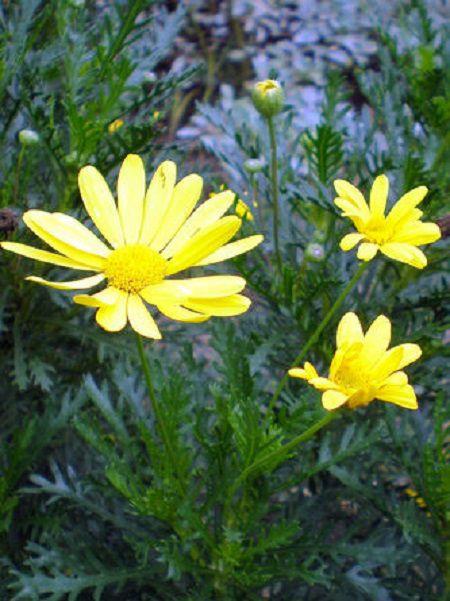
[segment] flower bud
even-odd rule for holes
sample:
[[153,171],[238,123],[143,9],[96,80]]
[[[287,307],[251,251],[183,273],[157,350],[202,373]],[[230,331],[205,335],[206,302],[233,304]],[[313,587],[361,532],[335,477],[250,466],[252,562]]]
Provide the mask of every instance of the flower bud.
[[323,246],[317,243],[312,242],[308,244],[305,250],[305,258],[311,261],[316,262],[322,262],[325,257],[325,251]]
[[284,103],[284,92],[278,81],[269,79],[257,83],[253,88],[252,95],[253,104],[260,114],[267,118],[269,118],[279,113],[283,109]]
[[34,145],[39,143],[40,139],[39,135],[36,131],[29,129],[24,129],[19,132],[18,136],[20,143],[25,146],[29,146]]
[[108,133],[112,134],[119,130],[124,124],[124,122],[121,118],[117,118],[112,122],[108,125]]
[[252,158],[248,159],[244,162],[243,166],[245,170],[246,171],[251,174],[255,174],[262,171],[266,164],[265,158],[261,157],[259,158]]

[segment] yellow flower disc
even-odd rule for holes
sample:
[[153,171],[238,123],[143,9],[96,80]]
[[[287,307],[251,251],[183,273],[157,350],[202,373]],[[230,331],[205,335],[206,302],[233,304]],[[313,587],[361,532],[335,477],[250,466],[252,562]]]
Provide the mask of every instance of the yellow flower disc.
[[137,293],[149,285],[161,282],[164,278],[166,272],[167,262],[160,254],[153,250],[142,244],[135,244],[121,247],[111,253],[107,260],[104,272],[111,286],[129,293]]

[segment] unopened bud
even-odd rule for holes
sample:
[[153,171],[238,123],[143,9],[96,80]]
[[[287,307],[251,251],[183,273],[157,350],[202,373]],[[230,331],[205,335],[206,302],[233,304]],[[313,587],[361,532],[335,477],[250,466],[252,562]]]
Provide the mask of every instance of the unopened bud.
[[255,107],[261,115],[267,118],[271,117],[279,113],[283,109],[284,103],[284,92],[278,81],[269,79],[256,83],[252,92],[252,99]]
[[251,174],[254,174],[262,171],[266,164],[266,163],[265,159],[261,157],[262,158],[254,158],[248,159],[244,162],[243,166],[245,170],[246,171]]
[[39,135],[36,131],[29,129],[23,129],[18,133],[19,140],[22,145],[34,145],[39,143],[40,139]]
[[312,242],[308,244],[305,250],[305,257],[309,260],[315,262],[322,262],[325,257],[325,252],[324,247],[320,244]]

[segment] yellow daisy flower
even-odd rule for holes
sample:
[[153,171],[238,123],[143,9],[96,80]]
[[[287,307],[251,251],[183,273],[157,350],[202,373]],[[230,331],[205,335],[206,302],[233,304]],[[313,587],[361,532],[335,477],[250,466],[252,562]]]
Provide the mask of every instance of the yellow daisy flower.
[[288,370],[290,376],[304,379],[317,389],[323,391],[322,402],[325,409],[332,410],[345,405],[351,409],[368,404],[376,398],[409,409],[417,409],[418,405],[413,387],[408,384],[408,377],[401,369],[417,360],[421,354],[421,348],[416,344],[405,343],[387,350],[391,339],[391,324],[388,318],[382,315],[375,320],[364,336],[360,322],[356,314],[349,312],[342,317],[337,330],[337,349],[331,364],[328,378],[320,377],[313,365],[305,363],[304,368],[295,368]]
[[388,178],[384,175],[380,175],[375,180],[371,189],[369,205],[356,187],[344,180],[335,180],[334,185],[338,196],[334,202],[343,211],[342,216],[349,217],[359,232],[346,235],[341,241],[341,250],[348,251],[361,242],[357,255],[360,260],[368,261],[375,257],[379,250],[388,257],[420,269],[424,268],[427,264],[426,256],[417,246],[435,242],[442,236],[439,227],[433,223],[424,223],[419,220],[423,214],[417,207],[426,195],[428,189],[424,186],[420,186],[410,191],[401,197],[385,217],[385,210],[388,196],[389,184]]
[[69,215],[33,210],[27,211],[23,218],[28,227],[59,254],[12,242],[0,243],[3,248],[34,259],[95,274],[80,280],[60,282],[49,281],[30,275],[28,280],[62,290],[85,290],[106,281],[106,288],[92,295],[83,294],[73,297],[76,303],[97,308],[96,318],[98,325],[109,331],[121,331],[128,322],[134,330],[144,336],[159,339],[161,335],[144,302],[156,306],[161,313],[174,320],[199,323],[213,316],[231,316],[246,312],[251,301],[240,294],[246,283],[242,277],[214,275],[184,279],[168,279],[185,269],[217,263],[248,251],[261,242],[264,237],[256,235],[228,243],[242,225],[237,216],[223,216],[234,201],[234,192],[224,191],[194,210],[202,192],[202,178],[194,173],[176,183],[176,165],[168,160],[159,165],[146,191],[144,164],[138,155],[128,155],[121,166],[118,181],[118,207],[115,202],[106,181],[93,166],[85,166],[79,173],[80,192],[87,212],[109,246],[78,221]]

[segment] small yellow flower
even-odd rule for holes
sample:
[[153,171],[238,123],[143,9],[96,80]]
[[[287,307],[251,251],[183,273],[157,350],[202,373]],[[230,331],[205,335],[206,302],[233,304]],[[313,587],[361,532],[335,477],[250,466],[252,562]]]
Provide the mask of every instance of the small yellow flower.
[[159,165],[146,191],[144,164],[138,155],[128,155],[122,164],[118,180],[118,207],[105,180],[93,166],[84,166],[79,175],[80,192],[87,212],[110,247],[70,215],[33,210],[27,211],[23,218],[28,227],[59,254],[12,242],[0,243],[4,249],[41,261],[82,271],[92,271],[96,274],[76,281],[52,282],[32,275],[26,279],[61,290],[84,290],[107,281],[107,287],[93,295],[81,294],[74,297],[74,302],[97,309],[96,318],[98,325],[109,331],[120,331],[129,323],[136,332],[151,338],[162,338],[159,330],[143,301],[157,307],[161,313],[174,320],[190,322],[202,322],[213,316],[231,316],[246,312],[251,300],[240,294],[246,283],[242,277],[215,275],[184,279],[168,279],[185,269],[217,263],[246,252],[261,242],[264,237],[256,235],[228,243],[241,227],[241,221],[237,216],[223,216],[233,204],[235,196],[232,191],[224,191],[205,202],[194,211],[202,190],[202,178],[193,173],[176,183],[176,165],[168,160]]
[[347,181],[337,179],[334,184],[338,196],[335,200],[335,204],[343,211],[342,216],[349,217],[359,232],[346,235],[341,241],[341,250],[348,251],[361,242],[357,255],[360,260],[368,261],[375,257],[379,250],[388,257],[420,269],[424,268],[427,264],[426,256],[417,246],[431,243],[437,241],[441,236],[439,227],[433,223],[423,223],[420,219],[423,214],[417,207],[426,195],[428,189],[424,186],[420,186],[403,195],[396,203],[386,217],[385,212],[389,187],[388,178],[384,175],[380,175],[375,180],[371,189],[369,206],[359,190]]
[[418,493],[415,489],[408,487],[404,490],[404,491],[406,495],[413,498],[418,497]]
[[322,402],[325,409],[332,410],[345,405],[351,409],[368,404],[376,398],[409,409],[418,409],[414,388],[408,384],[408,379],[402,368],[418,359],[422,352],[417,344],[402,344],[388,350],[391,337],[391,325],[389,319],[382,315],[375,320],[364,335],[360,322],[356,314],[349,312],[340,321],[337,332],[337,349],[331,364],[328,378],[320,377],[314,367],[309,363],[305,363],[304,368],[294,368],[289,370],[289,376],[305,379],[318,390],[324,391]]
[[236,202],[235,212],[237,216],[243,219],[245,218],[245,219],[249,221],[253,221],[254,219],[250,209],[246,203],[242,200],[238,198],[237,204]]
[[124,121],[122,119],[118,118],[109,124],[108,128],[108,132],[111,134],[115,133],[117,131],[124,125]]

